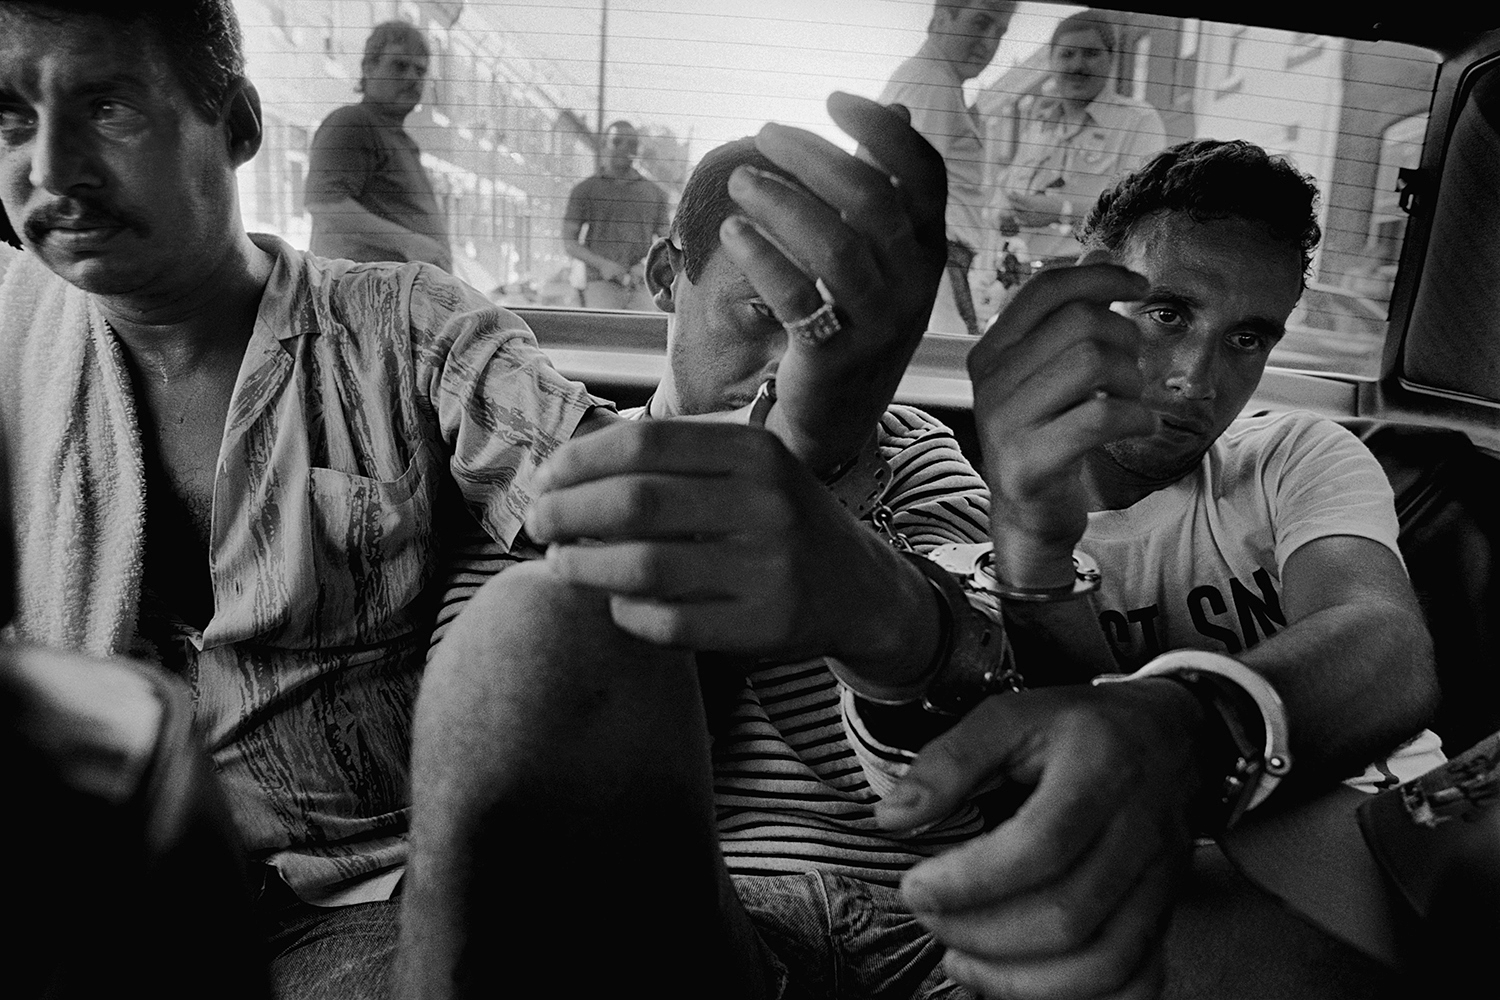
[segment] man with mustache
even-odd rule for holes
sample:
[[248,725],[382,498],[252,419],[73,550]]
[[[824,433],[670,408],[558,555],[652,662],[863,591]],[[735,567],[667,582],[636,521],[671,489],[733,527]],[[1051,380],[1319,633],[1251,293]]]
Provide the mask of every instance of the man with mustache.
[[984,180],[986,165],[983,134],[974,110],[966,101],[962,86],[989,66],[1016,10],[1013,0],[935,0],[925,40],[916,54],[899,65],[879,97],[882,103],[899,103],[910,110],[913,127],[942,154],[948,173],[947,227],[950,252],[947,277],[939,292],[929,328],[942,333],[979,333],[968,276],[976,257],[992,247],[982,215],[990,199]]
[[311,143],[304,201],[314,220],[309,249],[320,256],[361,261],[424,261],[451,271],[452,261],[446,216],[438,203],[417,144],[403,128],[403,122],[421,102],[430,58],[428,44],[420,30],[407,21],[395,20],[377,24],[366,41],[357,90],[362,94],[361,102],[336,109],[322,122]]
[[[254,871],[255,914],[278,990],[287,996],[380,996],[392,948],[407,819],[410,715],[431,623],[424,593],[437,571],[444,506],[463,496],[506,544],[518,533],[533,470],[558,443],[601,417],[593,397],[549,367],[523,323],[429,263],[355,265],[302,253],[271,237],[246,234],[237,201],[236,169],[257,153],[262,136],[259,96],[244,75],[242,38],[229,0],[0,6],[0,200],[24,250],[0,247],[0,416],[15,471],[9,500],[17,537],[14,631],[19,641],[100,656],[130,656],[157,663],[193,690],[192,727],[208,754]],[[391,93],[372,77],[371,94]]]
[[1166,146],[1166,132],[1159,113],[1145,101],[1118,93],[1116,85],[1117,30],[1098,12],[1085,9],[1058,22],[1047,50],[1051,71],[1046,93],[1039,95],[1018,140],[1015,155],[998,180],[1009,207],[1026,236],[1027,250],[1034,259],[1076,256],[1081,250],[1070,229],[1086,220],[1095,200],[1109,184],[1140,167],[1147,158]]

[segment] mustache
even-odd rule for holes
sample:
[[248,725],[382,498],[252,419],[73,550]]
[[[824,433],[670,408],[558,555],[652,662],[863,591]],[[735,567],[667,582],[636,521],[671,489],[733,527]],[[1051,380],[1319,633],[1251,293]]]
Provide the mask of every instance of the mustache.
[[40,242],[49,230],[65,227],[81,228],[96,227],[121,227],[145,233],[150,229],[144,221],[129,213],[112,212],[77,199],[68,198],[42,205],[27,216],[22,228],[24,235],[33,243]]

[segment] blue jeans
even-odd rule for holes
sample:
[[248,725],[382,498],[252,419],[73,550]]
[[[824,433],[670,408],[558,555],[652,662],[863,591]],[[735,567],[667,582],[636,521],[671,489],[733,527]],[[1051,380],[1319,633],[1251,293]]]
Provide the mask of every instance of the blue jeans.
[[387,1000],[397,945],[400,898],[336,907],[320,907],[298,900],[278,877],[271,876],[256,908],[268,947],[268,962],[274,996],[279,1000]]
[[945,950],[907,910],[897,890],[834,874],[814,871],[796,875],[734,876],[735,889],[758,934],[775,959],[782,1000],[833,1000],[839,998],[874,1000],[974,1000],[974,994],[946,977],[940,964]]
[[[896,890],[833,874],[812,872],[797,875],[733,877],[736,893],[768,952],[780,985],[779,1000],[974,1000],[974,994],[945,977],[940,963],[944,950],[905,908]],[[299,901],[274,877],[258,905],[268,941],[274,995],[280,1000],[385,1000],[390,986],[398,932],[400,898],[328,909]]]

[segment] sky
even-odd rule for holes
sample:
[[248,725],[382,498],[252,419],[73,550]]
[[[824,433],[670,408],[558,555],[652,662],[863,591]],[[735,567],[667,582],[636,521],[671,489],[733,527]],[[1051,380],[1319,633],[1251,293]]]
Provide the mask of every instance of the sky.
[[[822,102],[837,88],[875,98],[896,66],[921,46],[932,8],[926,0],[608,0],[605,121],[620,118],[670,127],[679,137],[690,138],[692,158],[723,141],[752,133],[768,119],[809,128],[849,149],[853,145],[829,120]],[[503,18],[517,46],[560,67],[576,84],[570,97],[591,123],[596,113],[601,0],[487,0],[492,13]],[[990,68],[970,85],[971,94],[1046,41],[1056,20],[1077,8],[1024,3]]]

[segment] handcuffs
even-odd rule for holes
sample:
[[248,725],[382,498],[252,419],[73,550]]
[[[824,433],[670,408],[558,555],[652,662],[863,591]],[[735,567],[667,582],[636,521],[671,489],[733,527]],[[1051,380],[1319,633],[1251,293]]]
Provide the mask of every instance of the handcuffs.
[[[1106,674],[1093,678],[1094,685],[1162,678],[1182,683],[1201,703],[1208,718],[1219,720],[1220,749],[1232,762],[1214,796],[1191,817],[1195,831],[1216,834],[1231,828],[1247,811],[1261,805],[1293,767],[1289,746],[1289,730],[1284,704],[1274,687],[1262,675],[1229,656],[1204,650],[1179,649],[1159,655],[1132,674]],[[1236,697],[1252,700],[1259,715],[1260,733],[1245,729],[1245,713],[1234,704]]]
[[[920,701],[927,711],[949,716],[961,715],[983,698],[995,693],[1022,690],[1024,683],[1007,640],[998,602],[993,596],[968,590],[953,573],[929,556],[914,551],[905,537],[895,527],[891,510],[881,501],[892,477],[889,465],[878,453],[878,434],[872,434],[856,455],[824,479],[825,486],[837,502],[859,520],[868,517],[876,530],[920,570],[935,590],[940,612],[939,643],[931,665],[918,680],[899,687],[880,687],[863,678],[857,678],[833,657],[825,658],[836,677],[859,696],[880,705],[903,705]],[[747,421],[751,426],[763,426],[776,400],[774,378],[763,381],[752,403]]]
[[[920,701],[925,711],[959,717],[988,696],[1024,690],[1025,684],[1004,628],[1001,602],[1052,603],[1083,599],[1099,590],[1103,577],[1096,561],[1080,549],[1073,552],[1074,579],[1070,584],[1048,588],[1017,587],[1000,580],[994,570],[991,543],[954,543],[938,546],[925,555],[915,552],[893,523],[891,510],[880,502],[892,476],[888,464],[879,457],[874,434],[858,454],[824,481],[837,500],[859,519],[869,514],[876,529],[920,570],[936,591],[940,612],[939,645],[929,669],[919,679],[899,687],[883,688],[856,677],[834,658],[826,658],[833,673],[861,698],[879,705],[905,705]],[[1285,707],[1273,686],[1258,673],[1228,656],[1201,650],[1177,650],[1156,657],[1133,674],[1106,674],[1092,679],[1095,685],[1160,677],[1181,683],[1200,701],[1208,718],[1217,719],[1223,751],[1233,762],[1216,794],[1193,817],[1195,829],[1220,833],[1267,798],[1292,767]],[[763,382],[750,409],[749,424],[762,426],[776,398],[773,378]],[[1259,733],[1248,732],[1236,700],[1254,703],[1259,715]]]

